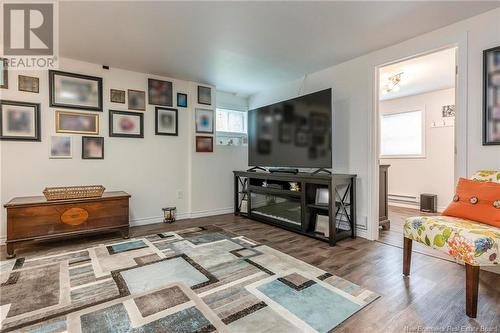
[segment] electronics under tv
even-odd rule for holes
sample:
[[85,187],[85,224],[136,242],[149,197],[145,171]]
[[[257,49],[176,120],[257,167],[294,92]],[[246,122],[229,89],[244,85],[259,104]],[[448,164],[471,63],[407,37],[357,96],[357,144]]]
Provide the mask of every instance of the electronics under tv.
[[248,131],[249,135],[248,146],[248,158],[250,166],[301,168],[332,168],[332,151],[331,147],[332,129],[332,93],[331,89],[324,90],[252,110],[248,114]]
[[287,173],[296,174],[300,171],[296,168],[290,168],[272,167],[274,168],[270,168],[267,170],[271,173]]

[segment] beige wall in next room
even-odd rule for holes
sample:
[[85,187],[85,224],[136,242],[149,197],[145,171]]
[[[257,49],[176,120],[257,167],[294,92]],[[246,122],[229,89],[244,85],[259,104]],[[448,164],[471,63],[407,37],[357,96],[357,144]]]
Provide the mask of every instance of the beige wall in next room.
[[[452,88],[389,100],[381,101],[379,110],[381,114],[396,113],[419,109],[423,110],[425,122],[424,130],[425,140],[425,156],[421,158],[386,158],[380,160],[380,164],[390,164],[388,188],[389,195],[400,195],[417,197],[417,201],[409,204],[418,207],[421,193],[429,193],[436,194],[438,199],[438,209],[442,211],[452,199],[454,190],[454,117],[442,118],[442,106],[455,104],[455,89]],[[442,126],[444,121],[447,126]]]

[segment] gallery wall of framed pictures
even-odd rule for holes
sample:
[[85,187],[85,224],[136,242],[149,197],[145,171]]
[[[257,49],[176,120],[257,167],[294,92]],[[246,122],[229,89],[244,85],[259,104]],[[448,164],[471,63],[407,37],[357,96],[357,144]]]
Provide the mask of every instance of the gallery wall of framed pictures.
[[[194,152],[213,152],[213,137],[215,130],[215,114],[212,108],[214,91],[211,86],[182,82],[156,77],[139,77],[135,80],[128,79],[124,81],[113,77],[114,73],[95,69],[87,70],[80,68],[72,70],[70,66],[56,70],[20,72],[10,70],[1,58],[0,88],[15,92],[13,100],[3,98],[0,102],[0,140],[33,141],[46,141],[48,148],[47,157],[51,160],[80,158],[86,160],[104,160],[104,147],[107,140],[142,139],[148,136],[158,136],[158,140],[168,140],[191,128],[193,137],[195,143]],[[192,120],[192,125],[184,123]],[[111,144],[107,149],[113,149]]]

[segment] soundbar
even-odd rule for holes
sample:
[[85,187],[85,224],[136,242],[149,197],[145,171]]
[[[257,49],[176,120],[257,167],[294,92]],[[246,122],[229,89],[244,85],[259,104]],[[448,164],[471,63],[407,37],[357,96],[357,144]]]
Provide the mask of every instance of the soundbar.
[[270,168],[267,170],[271,173],[288,173],[295,174],[299,173],[299,169],[295,168]]

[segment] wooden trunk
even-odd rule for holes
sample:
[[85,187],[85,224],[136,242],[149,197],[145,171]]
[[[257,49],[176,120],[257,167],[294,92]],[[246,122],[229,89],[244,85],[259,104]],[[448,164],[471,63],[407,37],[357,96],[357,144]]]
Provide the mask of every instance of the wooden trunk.
[[89,233],[113,229],[121,230],[123,238],[128,238],[129,220],[129,201],[130,195],[125,192],[105,192],[102,197],[96,198],[48,201],[43,196],[14,198],[4,206],[7,210],[7,250],[9,258],[14,256],[14,245],[19,242],[62,237],[70,235]]

